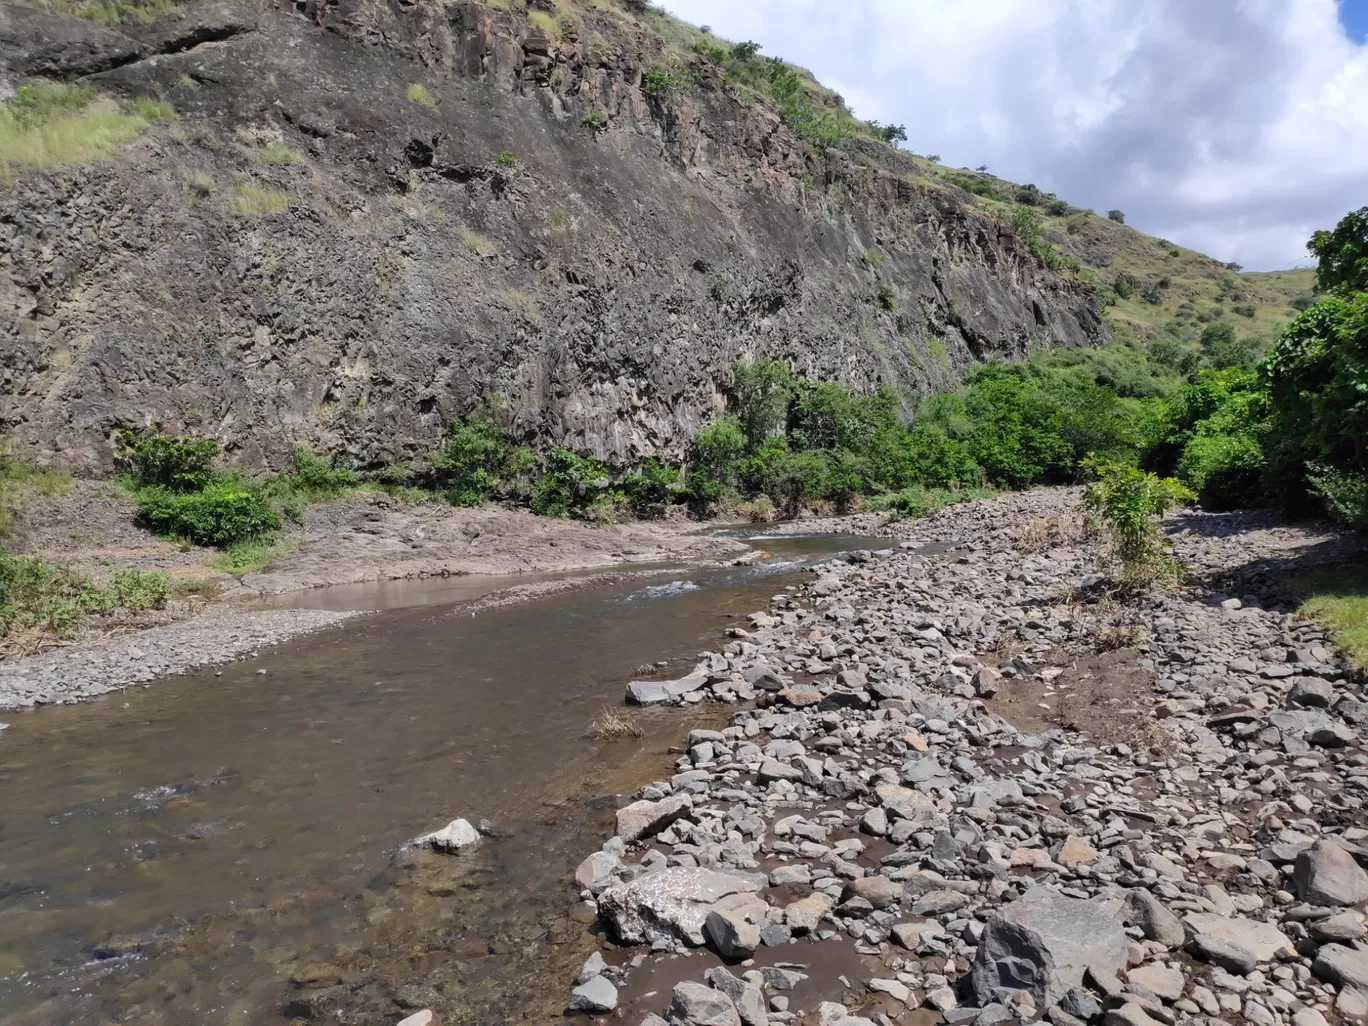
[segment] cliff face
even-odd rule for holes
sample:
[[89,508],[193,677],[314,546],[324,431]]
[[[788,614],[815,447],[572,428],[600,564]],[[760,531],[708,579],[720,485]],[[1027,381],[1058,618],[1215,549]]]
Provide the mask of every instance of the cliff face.
[[35,74],[84,79],[111,97],[161,96],[178,111],[102,165],[15,171],[0,187],[0,424],[13,449],[80,470],[107,467],[115,425],[156,423],[218,436],[237,463],[278,466],[297,440],[370,466],[430,451],[453,418],[491,391],[505,396],[514,431],[531,442],[564,442],[624,465],[652,452],[678,456],[696,429],[717,413],[729,363],[745,354],[786,357],[797,371],[867,388],[882,383],[925,390],[948,385],[975,359],[1095,342],[1106,335],[1091,290],[1045,267],[999,223],[905,177],[896,152],[865,141],[816,154],[764,103],[739,100],[710,65],[698,63],[698,87],[650,96],[641,82],[665,45],[615,9],[580,4],[558,38],[529,20],[522,2],[315,0],[259,9],[244,0],[205,0],[160,21],[116,31],[0,4],[0,86]]

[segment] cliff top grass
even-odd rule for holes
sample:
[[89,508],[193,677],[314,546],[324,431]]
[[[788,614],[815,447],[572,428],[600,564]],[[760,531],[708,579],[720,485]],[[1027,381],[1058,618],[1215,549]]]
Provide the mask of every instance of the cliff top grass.
[[0,180],[8,180],[16,168],[29,167],[38,168],[103,160],[115,156],[125,144],[146,130],[154,120],[172,120],[176,115],[170,105],[154,98],[140,97],[119,104],[86,85],[33,80],[17,88],[15,98],[0,105]]
[[173,0],[13,0],[16,4],[60,15],[77,17],[110,27],[128,23],[145,24],[181,9],[181,5]]

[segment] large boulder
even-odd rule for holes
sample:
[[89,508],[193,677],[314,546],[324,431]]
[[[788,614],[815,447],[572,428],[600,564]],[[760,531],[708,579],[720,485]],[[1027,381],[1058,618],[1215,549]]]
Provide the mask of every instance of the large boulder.
[[1127,894],[1128,910],[1128,921],[1142,930],[1146,939],[1156,941],[1170,948],[1179,948],[1186,942],[1186,933],[1180,919],[1148,891],[1137,887]]
[[1213,913],[1190,912],[1184,916],[1184,920],[1196,934],[1232,943],[1251,953],[1258,962],[1271,962],[1275,960],[1279,951],[1292,949],[1291,941],[1276,925],[1240,917],[1226,917]]
[[619,941],[626,944],[650,943],[662,939],[681,940],[693,946],[702,946],[705,940],[704,925],[712,906],[730,895],[753,893],[767,885],[767,877],[689,867],[671,867],[638,878],[605,891],[599,896],[599,911]]
[[751,957],[761,943],[761,929],[768,921],[769,907],[764,900],[752,894],[739,893],[723,898],[708,911],[704,924],[704,931],[713,948],[726,959],[737,960]]
[[1351,906],[1368,900],[1368,875],[1358,864],[1350,853],[1332,840],[1324,839],[1297,855],[1294,871],[1294,884],[1298,897],[1310,904],[1325,906]]
[[1111,980],[1126,965],[1129,943],[1121,921],[1124,906],[1118,898],[1074,899],[1037,885],[993,915],[986,923],[970,977],[977,1002],[983,1007],[994,1002],[999,988],[1029,991],[1038,1007],[1047,1008],[1058,1002],[1070,988],[1081,986],[1086,969]]
[[131,62],[146,54],[147,48],[142,44],[120,33],[80,18],[64,17],[24,6],[0,4],[0,83],[13,77],[12,87],[29,76],[62,79],[88,75],[112,69]]
[[687,814],[693,805],[689,795],[672,795],[659,801],[639,800],[617,811],[617,837],[629,844],[644,838],[652,836]]

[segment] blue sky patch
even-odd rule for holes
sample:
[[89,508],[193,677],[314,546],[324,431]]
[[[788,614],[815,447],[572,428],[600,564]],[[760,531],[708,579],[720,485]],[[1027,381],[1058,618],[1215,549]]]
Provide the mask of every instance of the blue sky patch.
[[1368,0],[1340,0],[1339,11],[1340,21],[1352,41],[1361,44],[1368,40]]

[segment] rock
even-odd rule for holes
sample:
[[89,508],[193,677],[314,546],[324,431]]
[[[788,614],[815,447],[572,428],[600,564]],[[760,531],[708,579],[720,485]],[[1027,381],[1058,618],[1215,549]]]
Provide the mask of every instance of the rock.
[[477,844],[481,839],[479,832],[465,819],[455,819],[440,830],[415,838],[410,842],[411,846],[427,846],[446,853],[458,854],[463,850]]
[[759,946],[761,925],[767,921],[768,905],[761,899],[753,895],[744,893],[729,896],[716,903],[708,912],[704,922],[704,934],[717,952],[727,959],[737,960],[750,957]]
[[1136,888],[1127,893],[1128,920],[1142,929],[1146,938],[1163,944],[1170,949],[1181,948],[1186,940],[1186,933],[1179,919],[1147,890]]
[[1368,991],[1368,949],[1337,944],[1325,944],[1317,953],[1312,967],[1316,975],[1338,986]]
[[1332,906],[1351,906],[1368,900],[1368,875],[1357,863],[1349,852],[1332,840],[1322,839],[1297,856],[1293,876],[1296,893],[1303,900],[1313,905]]
[[710,907],[729,895],[755,892],[767,884],[767,878],[691,867],[672,867],[653,872],[607,890],[599,898],[599,910],[619,941],[628,944],[650,943],[662,939],[681,939],[692,946],[701,946],[705,939],[703,928]]
[[863,877],[849,882],[844,889],[843,898],[847,900],[852,897],[862,898],[870,902],[875,909],[885,909],[896,905],[905,893],[903,884],[881,875]]
[[1108,1010],[1105,1015],[1103,1021],[1104,1026],[1164,1026],[1160,1022],[1151,1016],[1136,1002],[1128,1001],[1115,1008]]
[[999,672],[989,667],[982,667],[973,674],[972,683],[976,693],[980,698],[991,699],[1000,691],[1002,678]]
[[811,687],[791,687],[782,689],[777,693],[779,699],[792,707],[801,709],[817,705],[821,703],[824,697],[821,691]]
[[617,811],[617,837],[630,844],[659,832],[688,813],[693,805],[689,795],[673,795],[655,802],[644,800],[637,801]]
[[1184,973],[1156,964],[1147,964],[1127,971],[1125,975],[1128,982],[1144,988],[1166,1001],[1173,1002],[1182,996],[1185,979]]
[[899,924],[892,927],[891,934],[895,942],[904,948],[915,952],[922,943],[923,939],[929,935],[937,935],[943,932],[938,923],[932,922]]
[[896,980],[882,979],[872,979],[868,981],[868,988],[874,992],[887,994],[903,1004],[908,1004],[912,994],[906,985]]
[[913,905],[912,912],[917,915],[928,916],[937,916],[963,908],[971,901],[967,895],[957,891],[949,890],[936,890],[928,893],[917,899]]
[[1287,705],[1313,708],[1327,708],[1333,703],[1334,691],[1329,682],[1313,677],[1305,677],[1298,680],[1289,691],[1287,698]]
[[1292,1017],[1293,1026],[1328,1026],[1327,1020],[1316,1008],[1304,1007],[1295,1012]]
[[574,879],[579,887],[590,890],[596,895],[612,884],[615,878],[615,873],[621,864],[618,858],[603,851],[598,851],[587,857],[576,870]]
[[400,1020],[397,1026],[442,1026],[441,1022],[430,1009],[423,1009]]
[[632,681],[627,684],[626,691],[626,700],[628,704],[645,706],[669,703],[675,698],[666,687],[664,682],[652,681]]
[[1275,960],[1279,951],[1292,949],[1291,942],[1276,925],[1243,918],[1226,917],[1210,913],[1191,912],[1184,915],[1184,921],[1199,934],[1229,941],[1252,953],[1258,962],[1270,962]]
[[571,1013],[604,1013],[612,1011],[617,1006],[618,996],[616,987],[606,977],[599,975],[573,989],[567,1011]]
[[687,981],[677,984],[674,990],[667,1017],[670,1021],[686,1026],[740,1026],[741,1021],[736,1006],[726,994],[696,982]]
[[1309,924],[1309,932],[1314,939],[1321,942],[1346,942],[1362,939],[1368,931],[1362,915],[1358,912],[1346,911],[1321,920],[1313,921]]
[[1038,1007],[1047,1008],[1059,1001],[1070,988],[1081,986],[1085,969],[1114,974],[1126,966],[1129,944],[1120,920],[1121,902],[1114,899],[1075,899],[1037,885],[990,917],[985,924],[972,969],[972,987],[981,1006],[995,1001],[997,988],[1023,989],[1031,994]]
[[889,829],[889,823],[886,811],[881,807],[876,807],[868,810],[862,815],[859,825],[862,832],[876,836],[883,836],[887,834]]
[[1206,934],[1198,933],[1190,940],[1186,949],[1197,958],[1209,962],[1237,975],[1245,975],[1254,970],[1258,960],[1254,954],[1246,948],[1230,940]]
[[583,984],[603,973],[606,968],[605,960],[600,952],[594,951],[586,960],[576,978],[576,984]]
[[790,904],[784,910],[785,923],[797,934],[816,932],[820,923],[835,907],[836,903],[833,898],[823,892],[814,892],[806,897]]
[[1054,860],[1059,864],[1071,868],[1084,864],[1091,864],[1097,860],[1097,851],[1083,838],[1076,835],[1071,835],[1064,842]]
[[736,1007],[742,1023],[746,1026],[767,1026],[768,1018],[763,991],[756,983],[739,979],[722,966],[716,966],[705,971],[704,978],[708,984],[727,995]]
[[773,758],[766,757],[762,762],[757,777],[757,782],[762,785],[779,780],[801,780],[804,772],[793,766],[784,764]]
[[956,1008],[958,1004],[957,996],[953,988],[949,986],[941,986],[928,992],[925,999],[927,1005],[941,1012],[946,1012]]

